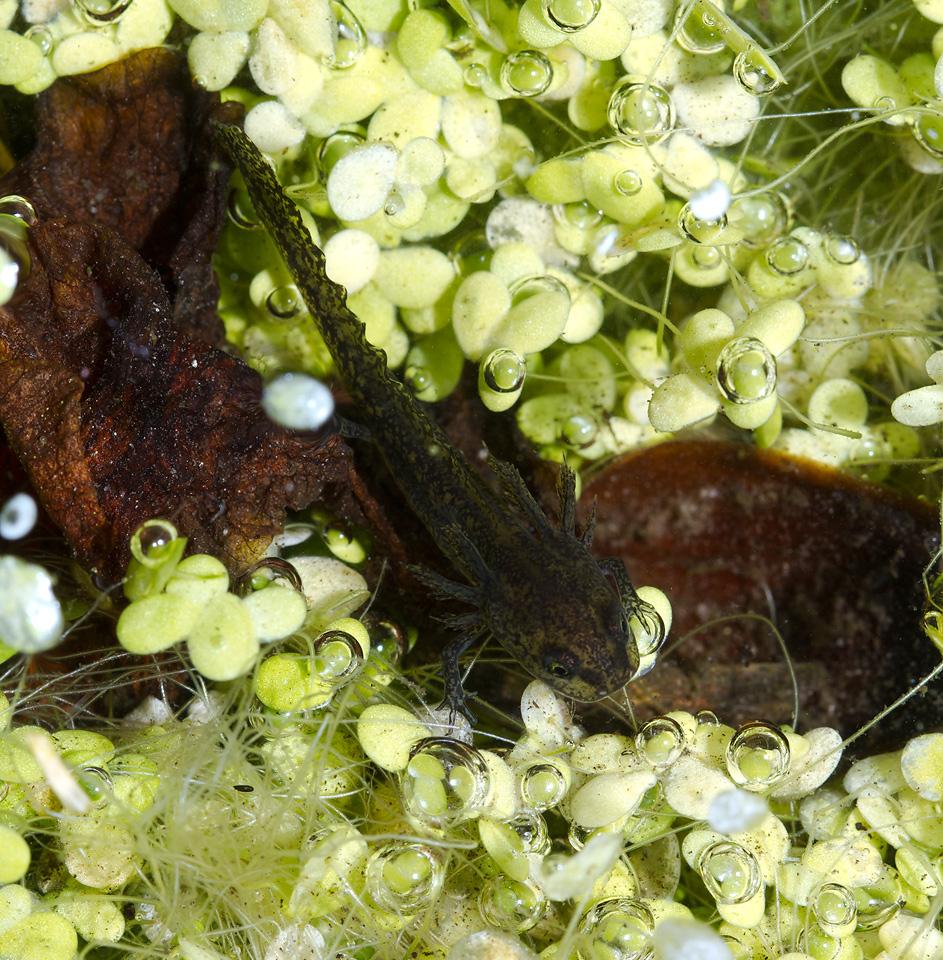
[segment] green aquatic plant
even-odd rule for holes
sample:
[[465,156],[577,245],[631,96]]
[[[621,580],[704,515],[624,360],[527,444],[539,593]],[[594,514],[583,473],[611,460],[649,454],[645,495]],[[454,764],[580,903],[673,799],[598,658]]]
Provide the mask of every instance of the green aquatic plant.
[[539,680],[529,684],[521,701],[521,721],[503,737],[453,724],[421,699],[421,676],[401,673],[398,648],[383,631],[348,617],[311,642],[304,631],[275,643],[250,676],[201,692],[178,714],[152,698],[125,719],[53,732],[23,722],[32,695],[2,701],[0,832],[0,951],[12,958],[134,955],[190,958],[370,956],[468,959],[496,956],[497,943],[513,958],[688,956],[683,944],[704,941],[717,957],[846,956],[935,957],[939,949],[939,861],[943,851],[943,734],[922,734],[897,751],[853,762],[839,783],[829,782],[847,744],[831,727],[798,732],[756,720],[734,730],[710,714],[670,713],[644,723],[635,735],[588,732],[575,723],[567,705]]

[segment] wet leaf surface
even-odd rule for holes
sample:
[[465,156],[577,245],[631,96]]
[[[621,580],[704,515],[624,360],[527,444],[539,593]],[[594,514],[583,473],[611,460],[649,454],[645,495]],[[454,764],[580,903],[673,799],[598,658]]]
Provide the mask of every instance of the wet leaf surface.
[[147,51],[94,74],[57,82],[38,102],[36,147],[0,184],[3,193],[22,193],[33,202],[40,220],[29,232],[33,267],[10,304],[0,310],[0,422],[45,511],[65,535],[78,558],[108,579],[120,577],[127,562],[127,538],[145,518],[164,515],[191,539],[192,548],[217,554],[236,571],[258,557],[283,522],[286,509],[303,507],[333,488],[334,505],[345,520],[384,527],[385,519],[355,473],[349,449],[340,439],[283,430],[270,422],[260,407],[262,380],[240,360],[218,348],[217,290],[210,262],[225,211],[229,167],[215,154],[208,119],[230,119],[236,106],[191,88],[184,60],[166,51]]
[[210,264],[228,193],[229,167],[216,155],[209,127],[210,118],[228,122],[238,118],[242,108],[192,87],[185,61],[165,49],[145,50],[96,73],[60,80],[39,97],[35,108],[36,140],[34,148],[0,183],[1,193],[28,196],[40,218],[92,224],[115,231],[162,275],[173,303],[177,329],[220,343],[222,332],[216,313],[217,288]]
[[81,560],[111,577],[123,572],[129,535],[147,517],[166,516],[191,538],[194,548],[217,553],[235,567],[258,556],[282,521],[285,508],[305,506],[316,492],[318,467],[325,457],[320,437],[277,429],[260,409],[261,380],[240,361],[203,341],[178,335],[163,285],[141,258],[110,230],[56,220],[39,222],[30,232],[34,262],[30,277],[9,308],[0,311],[0,415],[9,443],[27,470],[44,508],[64,533]]
[[[623,458],[604,469],[583,493],[584,516],[595,497],[599,514],[594,549],[599,555],[623,557],[635,583],[663,588],[671,600],[675,617],[665,654],[651,674],[626,689],[642,718],[671,709],[712,709],[724,720],[766,719],[789,723],[793,709],[793,687],[784,653],[763,616],[778,626],[795,671],[799,695],[801,728],[830,723],[849,735],[939,662],[939,655],[919,629],[923,600],[922,572],[939,546],[939,519],[932,507],[807,462],[737,444],[706,442],[670,442]],[[939,685],[881,723],[878,737],[891,744],[939,720],[943,693]]]

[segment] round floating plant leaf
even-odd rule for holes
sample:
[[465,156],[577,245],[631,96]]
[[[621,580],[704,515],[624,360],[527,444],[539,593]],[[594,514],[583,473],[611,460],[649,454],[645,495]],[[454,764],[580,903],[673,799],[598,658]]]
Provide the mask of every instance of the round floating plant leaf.
[[190,631],[188,639],[188,652],[196,670],[209,680],[230,680],[243,675],[251,668],[259,651],[259,641],[250,611],[239,598],[227,593],[214,598],[203,610]]

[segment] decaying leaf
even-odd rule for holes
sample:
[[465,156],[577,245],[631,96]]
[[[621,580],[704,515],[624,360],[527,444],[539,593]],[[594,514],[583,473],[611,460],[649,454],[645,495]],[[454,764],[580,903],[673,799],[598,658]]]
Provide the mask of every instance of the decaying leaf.
[[[833,725],[850,734],[939,662],[939,655],[919,629],[923,598],[922,573],[939,544],[939,519],[930,506],[814,464],[740,444],[701,441],[668,443],[624,457],[609,466],[584,490],[584,512],[596,500],[598,516],[594,548],[601,556],[622,556],[636,581],[664,588],[673,605],[674,621],[666,653],[651,674],[628,689],[642,716],[677,708],[714,710],[726,720],[766,719],[788,723],[793,710],[793,689],[786,658],[768,625],[748,614],[768,617],[780,630],[797,676],[802,726]],[[924,716],[939,715],[942,692],[936,688],[881,724],[880,734],[890,741]],[[712,620],[730,618],[700,630]]]
[[113,229],[161,273],[172,299],[177,329],[218,342],[223,334],[216,313],[217,288],[210,264],[225,207],[230,169],[214,151],[209,120],[234,121],[242,110],[236,103],[221,104],[217,96],[203,92],[191,84],[185,60],[164,48],[142,51],[95,73],[59,80],[39,97],[36,107],[36,143],[34,149],[0,183],[1,193],[27,196],[41,219],[55,218]]
[[257,558],[282,523],[286,509],[303,507],[332,488],[344,514],[383,526],[383,515],[354,473],[349,450],[341,439],[286,431],[270,423],[260,406],[261,380],[246,364],[217,347],[216,287],[210,261],[225,210],[229,168],[214,152],[208,119],[231,119],[233,106],[192,88],[182,58],[160,50],[143,52],[97,73],[57,82],[38,103],[36,149],[0,182],[0,192],[27,195],[40,217],[29,233],[33,267],[12,301],[0,311],[0,421],[9,444],[25,468],[40,502],[83,562],[111,579],[124,572],[129,535],[147,517],[167,516],[190,538],[194,549],[215,553],[236,570]]
[[178,335],[166,294],[158,276],[111,230],[52,219],[38,223],[30,233],[34,263],[29,279],[8,309],[0,310],[0,415],[8,440],[27,470],[42,503],[83,561],[109,574],[121,573],[128,536],[148,516],[167,516],[190,536],[196,549],[216,552],[236,567],[256,557],[279,526],[285,508],[307,505],[316,493],[320,438],[275,428],[260,409],[261,380],[241,361],[202,341]]

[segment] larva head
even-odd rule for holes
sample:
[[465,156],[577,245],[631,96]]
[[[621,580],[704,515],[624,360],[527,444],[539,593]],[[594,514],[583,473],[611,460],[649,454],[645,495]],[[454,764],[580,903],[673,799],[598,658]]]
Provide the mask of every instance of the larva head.
[[493,636],[532,674],[566,696],[579,701],[595,701],[617,692],[638,673],[642,652],[651,646],[646,632],[662,629],[658,615],[651,610],[652,618],[634,611],[584,547],[566,537],[567,551],[538,551],[542,556],[531,558],[526,572],[490,591],[485,600],[483,614]]

